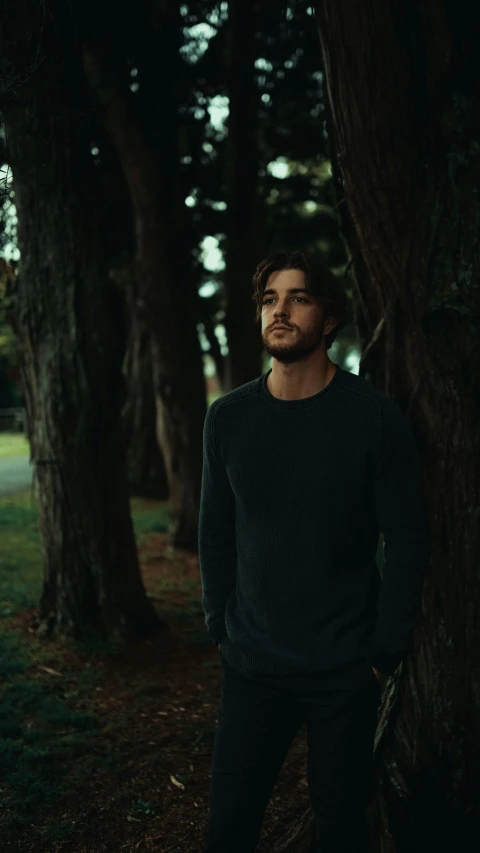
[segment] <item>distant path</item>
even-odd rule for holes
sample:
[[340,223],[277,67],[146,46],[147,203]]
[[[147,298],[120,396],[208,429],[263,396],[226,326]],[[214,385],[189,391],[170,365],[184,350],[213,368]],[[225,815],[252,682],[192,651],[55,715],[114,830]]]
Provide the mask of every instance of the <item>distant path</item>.
[[31,488],[33,477],[33,467],[29,461],[29,456],[23,457],[12,457],[0,458],[0,496],[4,496],[10,494],[27,490]]

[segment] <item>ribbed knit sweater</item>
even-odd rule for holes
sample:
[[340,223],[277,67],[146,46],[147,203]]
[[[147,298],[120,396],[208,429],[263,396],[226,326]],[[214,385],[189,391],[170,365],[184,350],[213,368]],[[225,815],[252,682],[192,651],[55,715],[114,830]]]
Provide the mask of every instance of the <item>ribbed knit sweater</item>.
[[[207,410],[203,435],[203,463],[198,546],[206,629],[228,663],[245,676],[299,676],[316,674],[341,678],[374,667],[384,674],[392,674],[411,647],[413,630],[420,617],[423,581],[429,553],[429,534],[419,457],[411,429],[399,406],[365,379],[338,367],[332,379],[321,392],[298,400],[281,400],[271,395],[266,383],[270,371],[215,400]],[[375,562],[381,530],[384,538],[383,579]]]

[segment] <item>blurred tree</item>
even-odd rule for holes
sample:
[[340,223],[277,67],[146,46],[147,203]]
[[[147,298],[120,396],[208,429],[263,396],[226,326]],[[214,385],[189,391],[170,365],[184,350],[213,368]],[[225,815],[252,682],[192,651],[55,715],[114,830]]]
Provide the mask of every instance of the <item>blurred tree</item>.
[[[478,239],[480,150],[480,72],[477,59],[480,25],[475,7],[451,2],[408,4],[390,2],[370,6],[339,0],[335,3],[315,2],[331,114],[330,133],[338,201],[355,273],[362,348],[361,372],[400,406],[409,420],[423,459],[425,492],[432,526],[431,568],[427,573],[423,597],[423,614],[410,652],[384,688],[375,744],[375,788],[372,806],[374,849],[396,853],[459,849],[471,853],[478,848],[480,769],[480,664],[480,621],[478,617],[480,545],[478,530],[480,480],[478,429],[480,421],[480,260]],[[299,853],[313,850],[314,820],[305,815],[279,849]]]
[[7,262],[4,258],[0,258],[0,408],[23,407],[23,398],[18,367],[14,333],[6,318],[6,313],[9,302],[9,294],[15,285],[15,264]]
[[126,475],[130,493],[162,499],[168,499],[168,483],[162,454],[156,435],[156,413],[148,331],[137,308],[134,265],[135,242],[131,202],[115,147],[105,129],[97,123],[93,129],[92,148],[97,184],[96,203],[103,226],[102,249],[110,278],[117,286],[122,296],[126,347],[122,370],[124,379],[123,389],[122,422],[126,446]]
[[140,577],[124,472],[124,445],[120,419],[121,391],[121,365],[124,349],[121,303],[116,287],[109,280],[102,250],[105,237],[97,201],[98,187],[90,149],[92,113],[69,8],[55,0],[40,4],[32,0],[23,0],[11,7],[4,21],[3,60],[9,73],[3,89],[2,108],[5,117],[8,161],[12,166],[21,261],[8,316],[15,330],[27,411],[28,435],[39,488],[39,518],[44,560],[44,586],[40,601],[39,635],[125,637],[138,635],[159,627],[158,619]]
[[[179,166],[179,109],[184,83],[180,44],[181,33],[179,5],[171,0],[133,8],[107,3],[99,10],[88,3],[77,4],[77,13],[84,46],[84,64],[87,76],[101,106],[106,126],[116,147],[132,203],[136,241],[136,303],[148,328],[157,416],[157,433],[168,477],[172,544],[196,550],[202,463],[202,435],[206,406],[203,360],[197,333],[197,296],[191,268],[192,239]],[[128,87],[129,70],[126,58],[133,50],[138,66],[140,98],[134,99]],[[134,50],[140,37],[143,50]]]
[[152,366],[149,343],[149,330],[135,304],[136,287],[131,283],[135,273],[130,266],[123,266],[115,275],[122,280],[125,300],[125,320],[128,330],[127,348],[123,367],[126,385],[122,419],[127,443],[126,464],[126,474],[130,489],[133,494],[164,500],[168,500],[169,494],[168,482],[162,455],[156,433],[156,410]]

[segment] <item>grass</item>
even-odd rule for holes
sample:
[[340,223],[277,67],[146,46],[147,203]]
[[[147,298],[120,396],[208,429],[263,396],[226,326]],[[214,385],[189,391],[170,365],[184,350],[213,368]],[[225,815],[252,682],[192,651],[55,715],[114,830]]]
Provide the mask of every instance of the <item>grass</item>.
[[42,586],[40,541],[39,537],[36,498],[29,493],[14,496],[0,497],[0,620],[13,615],[21,609],[33,607],[38,603]]
[[29,444],[25,435],[21,433],[6,433],[0,432],[0,458],[27,457],[30,451]]
[[169,523],[168,508],[166,503],[161,504],[157,501],[133,497],[130,501],[132,519],[137,543],[140,546],[152,533],[167,532]]

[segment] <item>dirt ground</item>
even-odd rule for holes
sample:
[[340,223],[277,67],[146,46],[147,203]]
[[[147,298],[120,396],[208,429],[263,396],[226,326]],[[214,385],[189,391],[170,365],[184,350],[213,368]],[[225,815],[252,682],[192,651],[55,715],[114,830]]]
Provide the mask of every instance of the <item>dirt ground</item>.
[[[73,776],[83,768],[82,784],[58,797],[50,807],[37,810],[34,822],[2,833],[1,850],[23,853],[119,853],[125,851],[168,853],[203,853],[203,836],[208,814],[208,793],[213,741],[216,730],[221,681],[219,653],[205,633],[198,556],[169,547],[166,533],[152,534],[140,552],[143,579],[166,629],[156,638],[144,640],[115,655],[96,655],[93,661],[97,681],[88,694],[79,699],[69,698],[70,707],[93,714],[99,721],[98,733],[82,746],[65,748],[66,769]],[[272,852],[275,841],[309,806],[306,782],[306,732],[302,729],[292,744],[272,794],[265,817],[258,853]],[[55,690],[62,681],[62,672],[80,671],[87,666],[86,658],[52,643],[49,663],[38,675]],[[34,642],[36,611],[28,610],[11,619],[11,628],[20,628]]]

